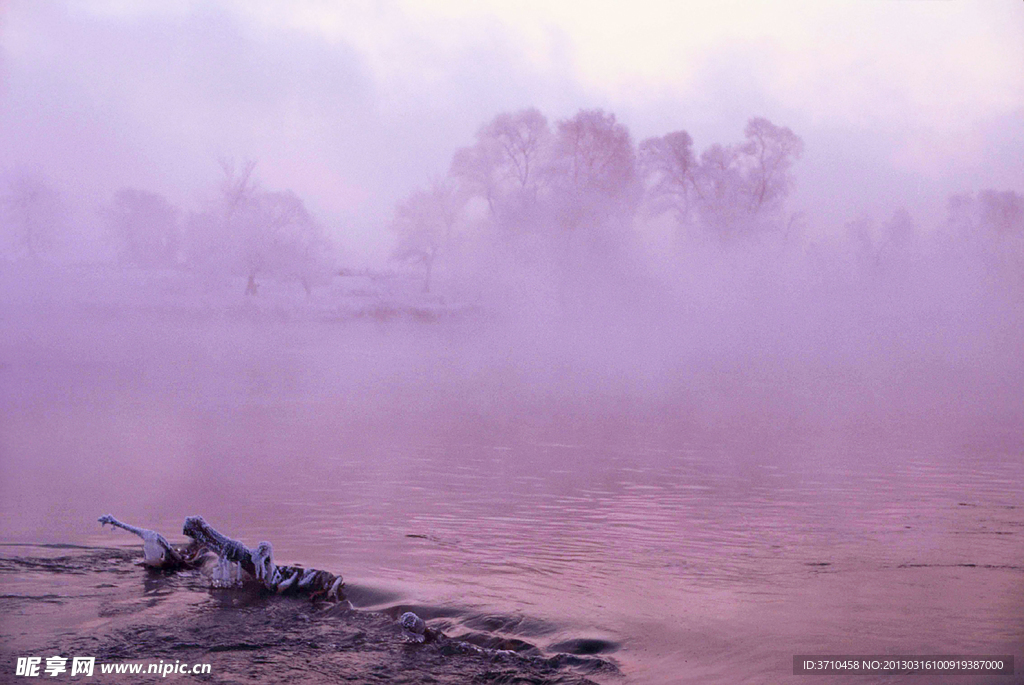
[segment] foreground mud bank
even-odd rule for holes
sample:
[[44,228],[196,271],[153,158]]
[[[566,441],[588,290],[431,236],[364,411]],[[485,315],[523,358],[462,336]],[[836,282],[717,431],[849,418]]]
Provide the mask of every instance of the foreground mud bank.
[[[4,546],[0,551],[0,637],[3,643],[0,682],[13,681],[17,657],[57,655],[69,658],[69,678],[71,657],[86,656],[96,658],[98,680],[123,680],[126,675],[100,674],[98,665],[114,663],[169,664],[210,664],[210,674],[175,675],[203,682],[384,682],[584,684],[617,679],[618,669],[610,660],[591,655],[605,648],[582,639],[570,647],[573,653],[545,654],[525,640],[497,631],[450,635],[422,644],[409,642],[395,619],[407,606],[395,606],[382,611],[359,611],[347,603],[313,603],[299,598],[274,596],[262,590],[211,590],[208,579],[199,571],[165,573],[138,567],[139,554],[131,550],[58,546]],[[132,682],[158,682],[161,675],[131,675]],[[444,630],[446,623],[441,618],[430,623]]]

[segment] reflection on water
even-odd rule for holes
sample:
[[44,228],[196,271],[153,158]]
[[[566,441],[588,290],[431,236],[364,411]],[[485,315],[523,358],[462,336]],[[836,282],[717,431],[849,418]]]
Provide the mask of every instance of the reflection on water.
[[[604,417],[525,433],[491,423],[474,426],[471,413],[422,431],[402,403],[376,400],[379,413],[352,418],[347,412],[361,402],[351,388],[328,391],[329,382],[301,364],[301,347],[276,370],[223,371],[220,359],[165,377],[153,361],[102,361],[100,372],[70,369],[62,382],[38,382],[16,363],[5,371],[8,381],[21,379],[18,396],[8,400],[4,429],[3,538],[130,546],[135,539],[101,532],[95,517],[108,512],[177,539],[184,516],[202,513],[212,525],[250,544],[269,538],[281,562],[299,562],[345,574],[355,603],[368,608],[413,607],[452,634],[481,631],[536,643],[543,649],[611,654],[634,682],[787,682],[795,653],[1018,654],[1024,649],[1024,471],[1018,436],[956,433],[830,435],[826,432],[665,431],[634,410],[610,431]],[[357,392],[393,388],[387,376],[356,380]],[[157,603],[168,593],[161,579],[151,579],[144,596]],[[366,351],[356,344],[340,355],[346,362]],[[430,416],[444,415],[444,402],[431,403]]]

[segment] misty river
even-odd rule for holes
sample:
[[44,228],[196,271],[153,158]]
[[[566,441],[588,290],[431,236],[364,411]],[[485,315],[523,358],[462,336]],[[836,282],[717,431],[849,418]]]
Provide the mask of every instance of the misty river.
[[[1024,2],[534,2],[257,0],[0,0],[0,683],[386,683],[399,685],[1024,684],[1024,39]],[[849,672],[863,658],[971,662],[970,672]],[[974,662],[1002,661],[1013,672],[979,673]],[[74,672],[93,657],[97,677]]]
[[[103,309],[72,312],[52,303],[14,319],[2,347],[2,556],[31,556],[53,544],[138,550],[136,537],[99,528],[95,518],[106,512],[179,541],[183,517],[195,514],[248,545],[271,539],[277,558],[344,574],[354,606],[363,609],[411,608],[448,633],[484,628],[555,653],[572,646],[616,662],[627,682],[804,682],[791,672],[795,654],[1016,654],[1019,664],[1024,646],[1022,442],[1012,423],[922,419],[910,413],[887,422],[860,404],[833,403],[823,419],[800,417],[768,402],[713,412],[659,385],[640,357],[625,366],[576,364],[586,350],[568,345],[550,376],[552,350],[542,359],[528,330],[514,341],[480,320],[424,323],[292,321],[261,312],[209,315]],[[118,616],[96,612],[92,581],[69,575],[55,585],[32,574],[2,578],[5,613],[0,625],[9,650],[30,652],[65,635],[101,634]],[[731,388],[725,370],[693,371],[693,387],[709,389],[713,378]],[[144,570],[118,581],[124,593],[144,594]],[[648,378],[640,390],[615,378]]]

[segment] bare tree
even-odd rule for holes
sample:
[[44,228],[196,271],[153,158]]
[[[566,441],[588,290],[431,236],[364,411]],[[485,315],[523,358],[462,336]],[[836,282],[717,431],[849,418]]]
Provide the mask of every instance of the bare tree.
[[890,220],[883,227],[885,243],[895,249],[906,250],[915,239],[915,227],[913,219],[909,212],[904,208],[900,206],[894,213]]
[[1019,289],[1024,289],[1024,197],[1013,191],[999,191],[988,189],[979,192],[976,198],[969,194],[954,195],[949,199],[947,224],[945,234],[946,246],[958,261],[974,257],[982,260],[988,271],[1004,274]]
[[596,227],[606,218],[630,216],[635,206],[631,201],[637,178],[636,157],[628,129],[616,121],[615,115],[599,110],[581,110],[572,118],[558,123],[553,162],[549,171],[556,196],[556,204],[563,227],[573,230],[587,222]]
[[948,200],[946,226],[958,238],[976,241],[992,237],[1009,238],[1015,236],[1024,236],[1024,197],[1013,191],[999,191],[988,189],[979,192],[976,197],[968,193],[952,195]]
[[189,223],[191,257],[192,263],[214,269],[225,269],[246,277],[245,295],[254,296],[258,293],[260,277],[297,278],[309,296],[314,278],[322,271],[328,260],[328,245],[321,227],[308,210],[302,200],[291,191],[271,191],[262,189],[254,177],[255,162],[247,161],[237,169],[233,163],[221,160],[224,176],[220,185],[218,199],[204,212],[191,216]]
[[482,139],[491,141],[498,149],[499,171],[499,180],[509,183],[522,192],[536,187],[539,177],[540,157],[550,134],[546,118],[535,107],[510,114],[500,114],[481,130]]
[[32,259],[38,261],[42,253],[52,248],[55,237],[62,228],[66,220],[66,209],[59,193],[41,178],[33,175],[21,175],[10,182],[6,199],[7,222],[13,243],[19,248],[24,250]]
[[778,206],[788,193],[793,184],[790,172],[793,163],[801,156],[803,149],[803,141],[788,128],[776,126],[766,119],[759,117],[749,120],[745,130],[747,142],[740,150],[752,160],[747,176],[750,211],[756,213]]
[[863,215],[847,223],[844,228],[845,232],[844,237],[849,253],[853,255],[856,268],[860,274],[865,275],[874,271],[878,265],[878,252],[873,235],[875,231],[875,225],[871,216]]
[[432,183],[430,189],[417,191],[397,206],[391,226],[399,238],[392,256],[396,260],[416,262],[424,265],[424,292],[430,292],[432,273],[439,254],[450,246],[454,229],[465,201],[465,196],[458,193],[454,185],[449,182],[437,180]]
[[740,152],[736,147],[714,144],[701,154],[699,166],[694,170],[694,186],[697,203],[697,213],[704,228],[711,231],[721,237],[726,237],[744,229],[744,220],[749,217],[749,206],[744,201],[746,194],[746,185],[742,169]]
[[180,245],[179,211],[158,194],[132,188],[123,188],[116,193],[112,205],[106,213],[110,227],[122,244],[124,257],[137,264],[145,266],[168,266],[177,262]]
[[218,162],[224,173],[220,186],[225,222],[230,222],[232,215],[254,197],[259,190],[259,186],[253,174],[257,163],[253,160],[246,160],[237,168],[234,159],[222,158]]
[[1024,197],[1013,191],[982,190],[978,196],[982,224],[1000,235],[1019,235],[1024,233]]
[[309,251],[319,237],[319,228],[299,197],[290,191],[259,191],[254,193],[235,209],[233,216],[240,264],[247,278],[245,295],[256,295],[258,288],[257,277],[263,274],[274,274],[280,276],[297,275],[309,295],[310,291],[309,280],[303,281],[303,270],[311,265],[308,259],[314,255]]
[[696,189],[695,174],[697,163],[693,150],[693,140],[686,131],[676,131],[661,137],[650,138],[642,142],[639,147],[639,157],[640,167],[647,184],[646,192],[652,209],[655,213],[670,211],[674,212],[680,224],[689,222]]
[[543,178],[542,172],[543,160],[549,146],[550,134],[546,118],[536,109],[530,108],[516,112],[500,114],[477,132],[477,141],[474,145],[457,151],[453,159],[449,175],[458,181],[467,195],[483,197],[487,202],[490,214],[505,229],[529,224],[538,201],[538,194]]
[[910,271],[910,267],[918,252],[916,242],[916,229],[912,216],[905,208],[901,207],[895,210],[889,221],[881,225],[881,232],[880,241],[877,253],[877,262],[879,267],[889,279],[904,279]]
[[739,235],[750,234],[767,223],[776,225],[783,233],[782,212],[784,202],[793,185],[791,167],[802,153],[803,143],[790,129],[776,126],[763,117],[749,120],[745,130],[747,143],[732,146],[712,145],[701,154],[699,163],[692,171],[696,213],[704,227],[723,238]]
[[478,144],[457,150],[453,158],[449,174],[452,178],[457,179],[466,195],[482,197],[486,200],[490,215],[495,218],[498,213],[498,185],[497,180],[498,152],[496,146],[477,143]]

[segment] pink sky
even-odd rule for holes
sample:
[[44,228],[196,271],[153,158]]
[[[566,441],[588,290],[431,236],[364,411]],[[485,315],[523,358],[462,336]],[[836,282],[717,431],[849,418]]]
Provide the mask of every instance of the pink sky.
[[746,119],[762,115],[799,133],[807,143],[794,200],[824,231],[866,212],[882,218],[903,205],[927,224],[950,192],[987,188],[1024,190],[1024,5],[1018,2],[682,3],[462,2],[405,3],[244,0],[157,3],[13,0],[1,10],[0,175],[30,170],[50,178],[70,195],[98,201],[128,184],[161,192],[184,207],[196,203],[218,172],[218,156],[257,158],[266,185],[295,189],[354,247],[376,250],[393,202],[434,175],[445,173],[454,148],[469,143],[476,129],[498,112],[535,105],[554,120],[582,108],[606,108],[630,127],[635,140],[685,128],[699,147],[740,140]]

